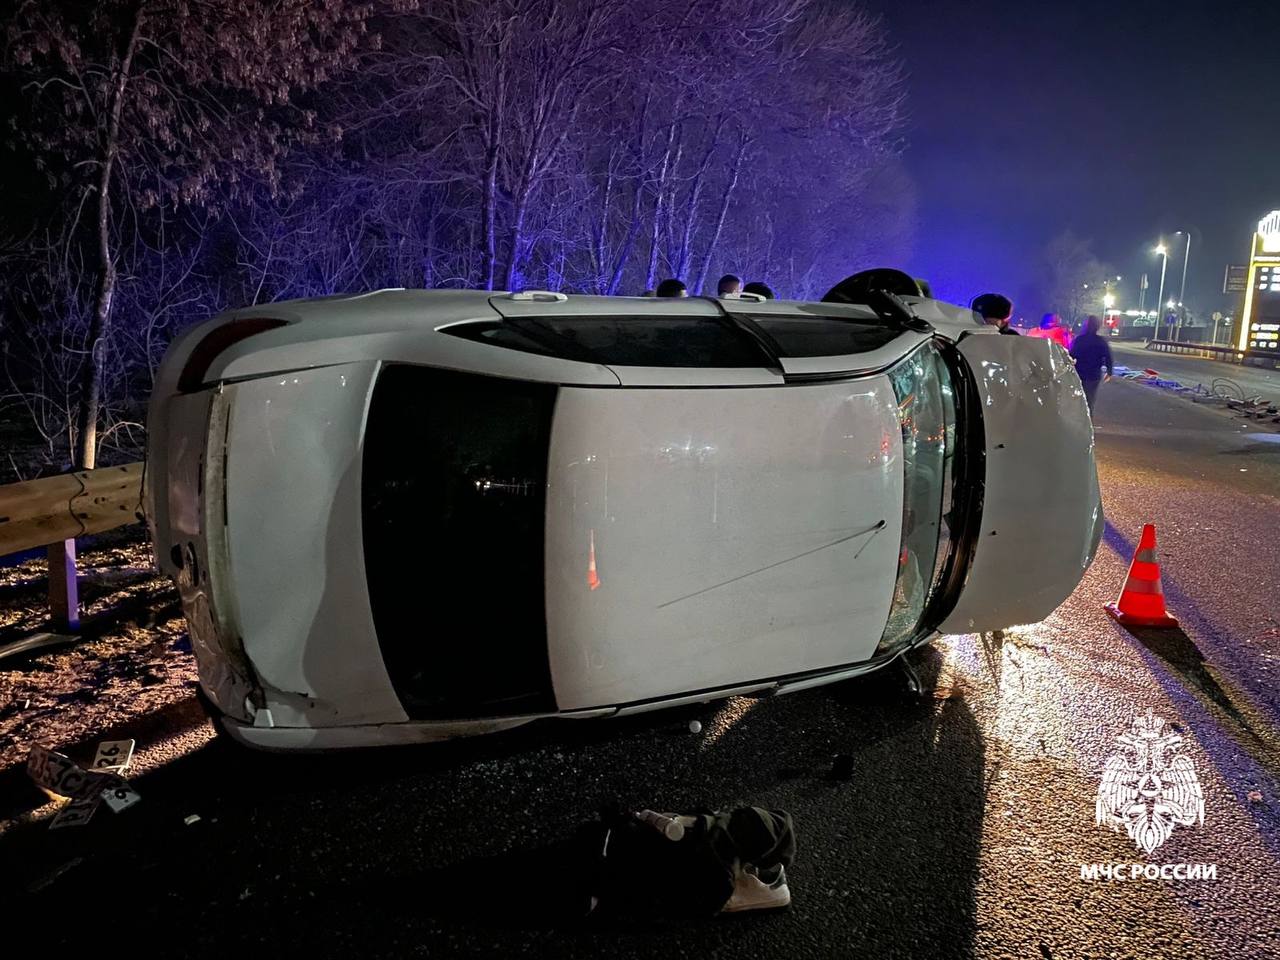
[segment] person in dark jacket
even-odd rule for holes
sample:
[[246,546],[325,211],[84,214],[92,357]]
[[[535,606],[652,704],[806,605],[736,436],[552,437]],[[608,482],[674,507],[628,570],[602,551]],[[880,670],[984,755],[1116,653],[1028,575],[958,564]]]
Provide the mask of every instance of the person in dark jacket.
[[984,324],[997,326],[1000,334],[1018,335],[1017,331],[1009,326],[1014,304],[1008,298],[1000,294],[992,293],[985,293],[975,298],[971,303],[971,307],[981,318]]
[[766,283],[759,281],[754,281],[746,284],[742,289],[743,293],[758,295],[766,299],[772,299],[776,296],[774,292]]
[[1098,332],[1101,326],[1101,320],[1096,316],[1091,315],[1087,319],[1085,332],[1076,338],[1069,352],[1075,362],[1077,371],[1083,385],[1089,410],[1092,415],[1099,385],[1103,379],[1109,379],[1113,372],[1113,363],[1112,354],[1108,343]]
[[655,295],[659,298],[682,297],[688,297],[687,285],[681,280],[677,278],[669,278],[661,281],[656,289]]

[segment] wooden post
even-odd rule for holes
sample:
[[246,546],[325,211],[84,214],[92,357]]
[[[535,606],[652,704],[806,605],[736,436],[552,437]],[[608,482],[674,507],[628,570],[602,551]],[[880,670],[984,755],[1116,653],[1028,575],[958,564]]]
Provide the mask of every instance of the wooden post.
[[78,631],[80,627],[80,608],[78,596],[76,545],[75,539],[68,539],[48,546],[48,584],[51,619],[55,631]]

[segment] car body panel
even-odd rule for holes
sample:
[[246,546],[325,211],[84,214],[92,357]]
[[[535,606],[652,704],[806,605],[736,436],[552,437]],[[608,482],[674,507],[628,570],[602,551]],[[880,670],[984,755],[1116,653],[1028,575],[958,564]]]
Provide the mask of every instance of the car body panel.
[[861,376],[882,371],[902,359],[904,355],[929,339],[927,335],[913,332],[905,332],[895,340],[878,349],[857,354],[808,357],[784,357],[781,362],[783,371],[789,378],[830,378],[836,376],[850,377]]
[[781,386],[785,378],[778,372],[764,368],[716,368],[712,369],[610,365],[610,369],[623,387],[680,387]]
[[956,606],[939,628],[944,632],[988,631],[1043,619],[1071,594],[1092,560],[1101,537],[1103,520],[1094,456],[1094,437],[1081,384],[1068,353],[1055,343],[1041,339],[994,335],[965,336],[957,346],[974,374],[984,420],[985,440],[985,483],[980,534],[970,571]]
[[361,434],[367,403],[380,364],[365,361],[233,384],[225,389],[234,410],[230,425],[226,474],[226,515],[231,575],[245,651],[254,666],[274,724],[315,726],[392,722],[407,719],[383,667],[365,588],[361,525]]
[[286,328],[261,334],[244,343],[229,348],[210,371],[212,377],[229,380],[240,380],[282,372],[354,361],[394,358],[399,362],[429,364],[440,368],[464,371],[480,368],[493,375],[544,382],[607,386],[618,386],[618,378],[606,366],[515,351],[447,335],[438,336],[431,330],[361,334],[334,337],[302,345],[283,338],[287,332],[291,337],[294,333]]
[[174,428],[166,435],[171,441],[165,452],[167,482],[158,494],[168,521],[166,537],[172,547],[164,555],[182,599],[201,684],[222,712],[245,721],[253,719],[246,702],[251,700],[257,687],[252,668],[244,655],[234,617],[235,601],[228,581],[224,529],[221,516],[225,435],[229,406],[222,393],[204,392],[165,398],[165,421]]
[[[896,400],[886,377],[781,389],[562,390],[557,405],[549,460],[546,559],[548,637],[556,698],[561,710],[618,703],[852,663],[870,657],[885,627],[896,573],[902,512],[901,447]],[[586,577],[593,539],[600,587],[592,590]]]

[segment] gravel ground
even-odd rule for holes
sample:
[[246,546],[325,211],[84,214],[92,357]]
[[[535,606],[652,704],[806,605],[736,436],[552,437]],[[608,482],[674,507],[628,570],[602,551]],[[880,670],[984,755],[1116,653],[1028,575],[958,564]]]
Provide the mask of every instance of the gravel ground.
[[[136,526],[81,546],[80,558],[84,632],[80,641],[41,653],[0,659],[0,834],[20,822],[49,815],[55,805],[27,806],[28,794],[18,789],[29,747],[38,742],[88,762],[99,739],[138,738],[140,742],[132,772],[140,775],[173,755],[172,737],[179,735],[190,742],[192,725],[203,729],[205,739],[213,734],[194,698],[196,671],[175,589],[155,570],[142,529]],[[46,562],[37,557],[0,570],[0,644],[48,629]]]

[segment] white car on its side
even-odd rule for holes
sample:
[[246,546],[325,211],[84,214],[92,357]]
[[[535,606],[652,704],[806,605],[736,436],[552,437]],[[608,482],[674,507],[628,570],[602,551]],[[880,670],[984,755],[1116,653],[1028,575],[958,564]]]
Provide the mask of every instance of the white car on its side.
[[1000,335],[966,310],[915,295],[898,298],[854,284],[833,290],[833,302],[593,297],[539,292],[391,291],[265,305],[227,313],[191,330],[168,350],[151,401],[146,498],[158,562],[179,584],[205,695],[235,739],[269,749],[342,747],[434,740],[512,727],[538,717],[608,717],[749,692],[792,692],[882,667],[937,633],[988,630],[1042,619],[1072,592],[1093,557],[1102,526],[1091,426],[1080,382],[1066,353],[1049,341]]

